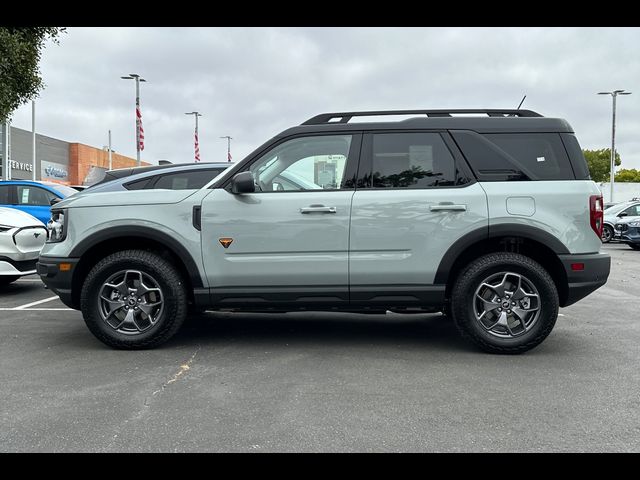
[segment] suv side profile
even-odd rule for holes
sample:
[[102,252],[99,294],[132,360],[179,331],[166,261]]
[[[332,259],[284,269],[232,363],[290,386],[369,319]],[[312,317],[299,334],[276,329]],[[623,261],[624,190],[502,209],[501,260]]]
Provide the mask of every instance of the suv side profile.
[[[50,236],[37,265],[42,280],[70,307],[81,310],[87,326],[95,336],[110,347],[126,349],[150,348],[164,343],[178,331],[191,307],[239,311],[268,311],[317,310],[375,312],[443,312],[452,318],[460,333],[485,351],[497,353],[522,353],[541,343],[554,327],[560,307],[571,305],[606,283],[611,257],[600,252],[603,222],[602,197],[589,172],[573,130],[565,120],[544,117],[530,110],[408,110],[400,111],[326,113],[280,133],[199,190],[142,190],[81,195],[56,204],[49,226]],[[353,122],[368,117],[392,115],[414,116],[402,121]],[[306,182],[282,181],[287,175]]]

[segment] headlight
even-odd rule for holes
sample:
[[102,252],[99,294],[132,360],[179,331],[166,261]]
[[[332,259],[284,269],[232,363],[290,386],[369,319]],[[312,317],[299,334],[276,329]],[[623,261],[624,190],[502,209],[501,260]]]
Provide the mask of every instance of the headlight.
[[15,227],[13,227],[4,225],[0,225],[0,233],[3,232],[9,231],[10,230]]
[[640,227],[640,221],[633,221],[635,222],[630,222],[629,221],[628,226],[633,227]]
[[47,224],[48,237],[47,242],[50,243],[60,242],[64,240],[66,236],[66,219],[67,215],[65,210],[52,210],[52,215],[50,219]]

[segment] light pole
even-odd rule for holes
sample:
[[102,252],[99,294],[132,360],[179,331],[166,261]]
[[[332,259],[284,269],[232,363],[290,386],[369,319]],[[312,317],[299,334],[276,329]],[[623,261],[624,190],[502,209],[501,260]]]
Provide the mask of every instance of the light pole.
[[32,100],[32,180],[35,181],[36,179],[36,138],[35,115],[35,100]]
[[198,129],[198,117],[203,116],[203,115],[196,111],[191,112],[185,113],[185,115],[194,115],[195,119],[195,139],[194,146],[195,158],[195,162],[199,162],[200,160],[199,144]]
[[232,139],[232,137],[228,136],[222,136],[219,138],[223,139],[227,138],[228,148],[228,162],[231,162],[232,159],[230,151],[230,142]]
[[611,152],[611,157],[610,164],[611,162],[610,181],[610,197],[609,201],[612,202],[614,201],[614,182],[615,154],[615,135],[616,113],[616,99],[617,95],[629,95],[633,92],[627,92],[623,89],[619,89],[611,92],[598,92],[598,95],[612,95],[612,129]]
[[137,162],[137,166],[141,165],[140,155],[141,147],[141,123],[140,100],[140,91],[139,82],[147,82],[140,75],[133,73],[126,76],[122,76],[121,79],[135,79],[136,87],[136,140]]

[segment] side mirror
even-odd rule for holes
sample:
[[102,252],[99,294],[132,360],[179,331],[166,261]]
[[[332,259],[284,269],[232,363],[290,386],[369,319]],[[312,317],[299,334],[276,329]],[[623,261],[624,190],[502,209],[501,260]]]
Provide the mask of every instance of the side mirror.
[[231,185],[232,185],[232,193],[236,194],[251,193],[255,192],[255,186],[253,174],[249,171],[245,171],[237,174],[233,177]]
[[50,200],[50,205],[53,206],[58,203],[63,199],[56,197]]
[[622,212],[617,216],[620,217],[624,217],[628,216],[628,213],[626,212]]

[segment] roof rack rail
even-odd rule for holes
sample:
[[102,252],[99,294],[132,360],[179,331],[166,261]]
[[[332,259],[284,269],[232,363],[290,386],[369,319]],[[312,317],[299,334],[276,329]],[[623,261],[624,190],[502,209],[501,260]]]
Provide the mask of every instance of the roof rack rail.
[[[301,124],[304,125],[315,125],[329,123],[347,123],[354,117],[393,115],[412,115],[416,114],[425,115],[428,117],[450,117],[454,114],[485,114],[490,117],[508,117],[512,116],[523,117],[543,117],[539,113],[529,110],[507,109],[442,109],[438,110],[402,110],[348,112],[324,113],[313,117]],[[331,121],[335,119],[340,119],[337,121]]]

